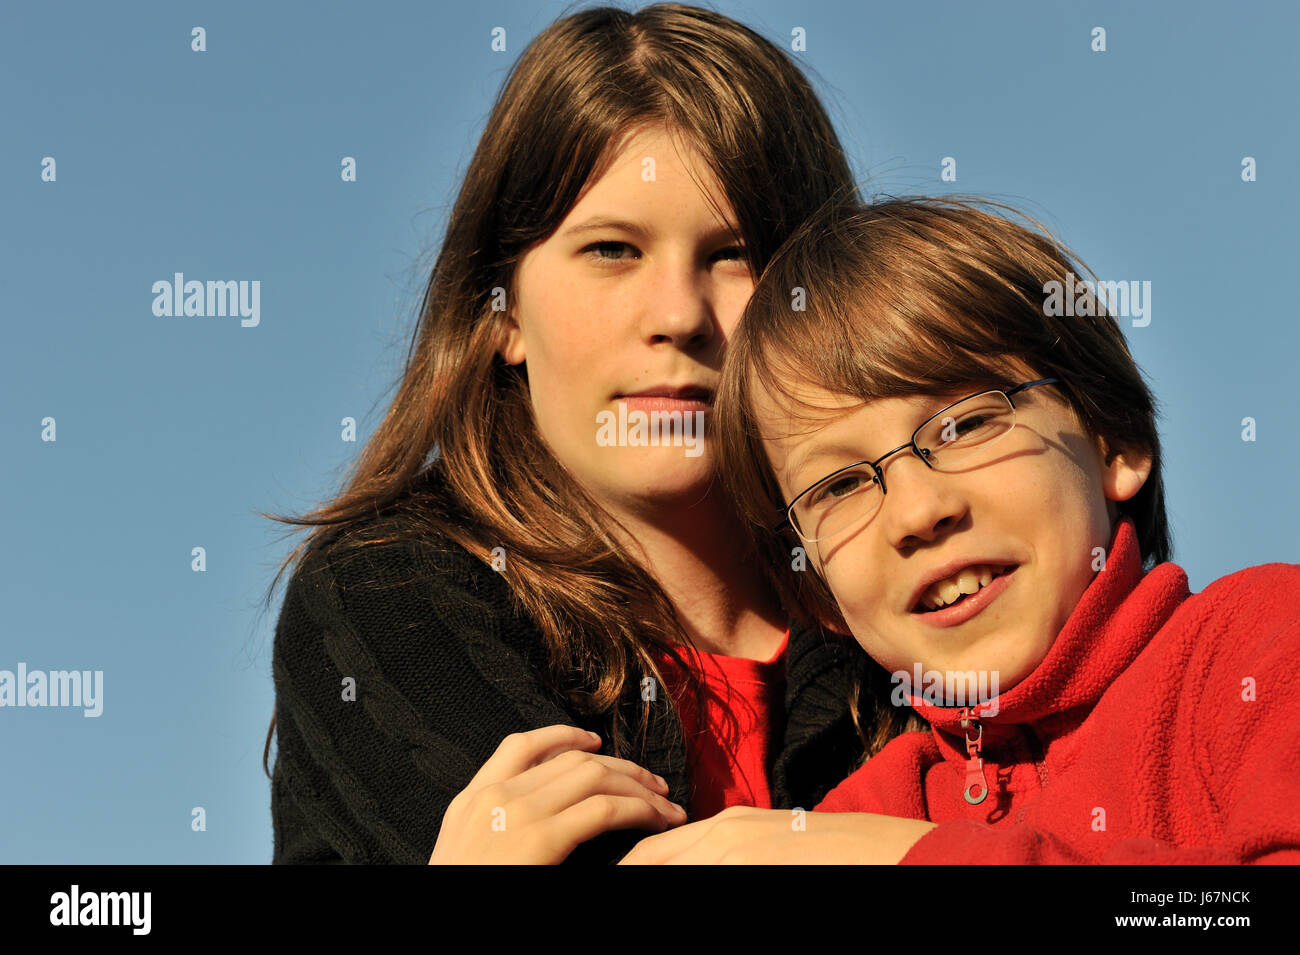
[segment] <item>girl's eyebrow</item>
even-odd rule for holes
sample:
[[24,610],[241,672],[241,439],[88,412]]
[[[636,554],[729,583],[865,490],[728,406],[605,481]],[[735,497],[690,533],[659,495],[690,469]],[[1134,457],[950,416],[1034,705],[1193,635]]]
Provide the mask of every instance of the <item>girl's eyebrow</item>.
[[649,238],[653,234],[651,230],[641,224],[630,221],[598,216],[564,230],[563,235],[570,235],[592,231],[609,230],[621,230],[638,236],[643,239]]
[[[626,220],[603,216],[596,216],[564,230],[560,235],[567,236],[596,231],[607,231],[619,230],[635,235],[644,241],[653,237],[654,231],[643,224]],[[709,241],[727,239],[739,233],[739,227],[735,222],[714,228],[708,236]]]

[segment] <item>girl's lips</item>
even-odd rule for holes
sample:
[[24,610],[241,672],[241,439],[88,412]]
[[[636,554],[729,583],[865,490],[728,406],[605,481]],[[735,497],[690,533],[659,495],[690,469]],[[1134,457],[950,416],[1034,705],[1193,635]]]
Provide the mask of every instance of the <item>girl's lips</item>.
[[620,396],[617,400],[627,403],[629,410],[670,412],[675,411],[681,412],[708,411],[712,409],[712,402],[701,398],[680,398],[655,395],[635,395],[631,396]]
[[1001,574],[974,594],[966,597],[957,603],[939,610],[926,612],[912,611],[913,618],[932,626],[944,628],[958,625],[965,622],[978,614],[1004,591],[1018,569],[1018,565]]

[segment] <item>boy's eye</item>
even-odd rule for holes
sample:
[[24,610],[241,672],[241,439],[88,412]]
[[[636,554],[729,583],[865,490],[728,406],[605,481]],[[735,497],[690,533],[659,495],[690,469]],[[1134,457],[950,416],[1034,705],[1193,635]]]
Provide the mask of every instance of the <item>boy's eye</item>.
[[809,495],[808,507],[832,506],[852,494],[873,489],[876,483],[874,472],[866,468],[845,472],[817,486]]
[[976,434],[987,428],[990,416],[986,414],[970,414],[956,421],[953,429],[957,439],[967,438]]

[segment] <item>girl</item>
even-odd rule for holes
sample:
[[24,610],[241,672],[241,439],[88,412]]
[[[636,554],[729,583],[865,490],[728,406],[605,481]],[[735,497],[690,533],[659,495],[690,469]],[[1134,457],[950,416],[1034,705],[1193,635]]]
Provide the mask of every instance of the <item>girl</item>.
[[[625,861],[814,861],[938,863],[1220,863],[1300,861],[1300,752],[1288,692],[1300,676],[1300,565],[1269,564],[1230,574],[1192,596],[1184,570],[1171,562],[1154,404],[1119,329],[1067,251],[1036,231],[959,200],[916,199],[829,208],[798,231],[765,272],[731,347],[716,410],[723,470],[748,517],[785,535],[763,537],[772,566],[790,566],[790,547],[805,547],[810,570],[784,579],[830,627],[853,636],[930,728],[897,737],[805,815],[743,808],[645,840]],[[1073,284],[1083,296],[1067,318],[1052,299]],[[791,289],[806,295],[806,310],[791,310]]]
[[[274,645],[277,753],[272,794],[276,862],[614,862],[635,842],[634,828],[655,831],[733,804],[790,805],[815,801],[906,721],[898,711],[850,707],[845,680],[861,678],[848,644],[788,618],[760,565],[733,547],[740,528],[715,480],[711,434],[693,426],[710,411],[725,346],[762,266],[792,229],[827,199],[856,187],[822,105],[786,54],[741,25],[704,9],[658,4],[636,13],[601,7],[563,18],[536,37],[509,75],[467,172],[428,286],[410,359],[393,405],[363,451],[341,496],[303,518],[275,518],[317,529],[297,550]],[[608,422],[656,420],[661,442]],[[863,690],[867,701],[886,697],[883,684]]]

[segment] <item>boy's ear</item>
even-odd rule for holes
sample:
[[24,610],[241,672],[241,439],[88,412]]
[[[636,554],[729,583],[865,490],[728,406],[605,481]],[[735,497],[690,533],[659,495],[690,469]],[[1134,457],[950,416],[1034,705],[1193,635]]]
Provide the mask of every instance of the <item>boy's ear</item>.
[[522,332],[512,313],[508,312],[503,319],[506,328],[505,341],[497,351],[507,364],[515,365],[522,364],[525,360],[525,349]]
[[1149,453],[1141,451],[1123,451],[1110,448],[1103,438],[1099,443],[1099,448],[1103,489],[1107,499],[1115,502],[1129,500],[1139,492],[1150,475],[1152,467],[1152,457]]

